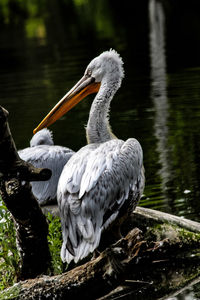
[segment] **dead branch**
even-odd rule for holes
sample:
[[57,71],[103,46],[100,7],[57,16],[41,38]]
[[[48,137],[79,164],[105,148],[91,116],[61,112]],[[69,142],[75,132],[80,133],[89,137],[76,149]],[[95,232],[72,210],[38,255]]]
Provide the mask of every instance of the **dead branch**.
[[31,187],[28,181],[38,180],[38,181],[50,179],[51,171],[47,169],[38,169],[20,159],[16,149],[16,147],[11,134],[7,119],[8,117],[8,113],[4,108],[0,107],[0,190],[0,194],[5,204],[13,217],[16,229],[17,243],[21,258],[21,267],[19,277],[20,279],[33,278],[40,274],[46,272],[50,261],[50,257],[47,240],[48,228],[45,217],[42,213],[37,201],[34,197],[31,191]]

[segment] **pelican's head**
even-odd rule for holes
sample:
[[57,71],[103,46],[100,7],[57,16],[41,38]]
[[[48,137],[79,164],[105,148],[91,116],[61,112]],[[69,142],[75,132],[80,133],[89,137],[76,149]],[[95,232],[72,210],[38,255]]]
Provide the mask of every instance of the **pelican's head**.
[[83,76],[73,88],[60,100],[42,121],[38,126],[33,132],[34,134],[43,128],[48,127],[61,117],[89,94],[96,93],[98,92],[102,83],[115,83],[120,87],[122,79],[124,75],[123,67],[123,63],[121,58],[118,53],[114,50],[104,52],[90,62]]
[[52,132],[46,128],[45,128],[41,130],[34,135],[30,141],[30,146],[32,147],[40,145],[54,145],[52,134]]
[[109,50],[111,51],[106,51],[101,54],[90,62],[85,72],[85,76],[89,76],[93,78],[96,83],[100,83],[104,81],[109,82],[109,81],[114,82],[118,81],[121,85],[121,81],[124,75],[123,64],[123,62],[121,58],[118,53],[114,50]]

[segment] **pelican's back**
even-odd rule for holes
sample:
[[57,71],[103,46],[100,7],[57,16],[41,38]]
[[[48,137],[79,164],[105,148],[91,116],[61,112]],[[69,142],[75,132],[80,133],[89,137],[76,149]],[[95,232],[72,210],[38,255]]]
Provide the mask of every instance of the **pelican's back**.
[[134,208],[142,193],[144,185],[144,181],[142,159],[142,150],[139,143],[134,139],[130,139],[125,142],[116,138],[102,144],[92,144],[84,147],[74,155],[66,165],[61,175],[58,186],[58,204],[60,209],[63,238],[63,243],[61,251],[62,260],[69,263],[72,259],[76,262],[95,250],[99,244],[102,232],[114,221],[121,211],[126,201],[133,201],[128,205]]

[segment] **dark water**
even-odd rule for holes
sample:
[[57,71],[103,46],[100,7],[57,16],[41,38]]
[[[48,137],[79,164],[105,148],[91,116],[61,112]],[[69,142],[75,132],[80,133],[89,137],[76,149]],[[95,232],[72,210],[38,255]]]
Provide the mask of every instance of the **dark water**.
[[[141,1],[133,6],[125,1],[70,1],[24,1],[14,1],[0,2],[0,102],[10,113],[9,120],[12,133],[18,149],[28,147],[32,131],[51,108],[82,75],[85,68],[92,58],[108,48],[115,48],[124,59],[125,77],[121,87],[112,103],[110,120],[114,133],[123,140],[132,137],[138,138],[143,148],[146,177],[146,188],[140,205],[164,211],[199,221],[200,211],[200,65],[200,3],[196,1],[174,1]],[[93,97],[91,96],[76,107],[55,124],[51,126],[56,144],[64,145],[77,150],[86,143],[84,126],[87,122],[88,114]],[[177,297],[173,299],[185,299]]]

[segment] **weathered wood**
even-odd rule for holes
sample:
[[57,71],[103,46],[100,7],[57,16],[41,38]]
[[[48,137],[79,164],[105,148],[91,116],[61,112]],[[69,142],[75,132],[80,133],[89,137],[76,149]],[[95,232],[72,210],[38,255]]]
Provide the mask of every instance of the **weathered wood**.
[[140,229],[143,223],[145,227],[152,224],[156,223],[169,223],[167,224],[178,226],[185,229],[193,232],[200,233],[200,223],[187,219],[183,218],[167,213],[147,208],[141,207],[137,207],[135,211],[134,211],[132,215],[132,219],[134,223],[140,223]]
[[19,277],[20,279],[33,278],[47,271],[50,261],[50,256],[47,239],[48,227],[45,217],[31,191],[31,187],[28,181],[39,180],[45,180],[49,179],[51,175],[51,171],[47,169],[38,169],[20,159],[17,152],[15,144],[11,135],[7,119],[8,113],[4,108],[0,107],[0,194],[5,204],[11,213],[13,217],[16,229],[17,243],[21,259],[21,265]]
[[[198,277],[192,280],[187,280],[190,282],[187,284],[182,288],[181,288],[178,290],[169,294],[164,297],[159,299],[159,300],[174,299],[178,299],[176,298],[175,297],[181,294],[187,290],[187,289],[191,289],[194,286],[200,283],[200,277]],[[182,296],[181,298],[183,299]],[[196,297],[195,299],[197,299]]]
[[[159,269],[155,266],[154,270],[150,269],[152,270],[151,277],[144,277],[140,280],[136,279],[129,279],[124,281],[122,285],[119,286],[108,294],[102,297],[98,298],[98,300],[124,299],[157,299],[162,300],[171,299],[179,299],[179,298],[175,298],[179,295],[180,298],[181,299],[186,299],[184,297],[186,289],[194,290],[198,290],[198,286],[200,282],[200,277],[195,278],[195,274],[191,272],[191,270],[187,273],[186,267],[190,269],[190,266],[182,266],[178,268],[171,268],[164,266],[162,267],[166,270],[161,273]],[[155,279],[155,272],[157,272],[159,278]],[[197,268],[196,274],[199,274],[199,268]],[[195,297],[194,299],[200,299]],[[195,289],[195,284],[197,286]],[[191,300],[194,298],[190,298]]]
[[29,182],[32,181],[39,181],[48,180],[51,176],[51,170],[47,169],[36,168],[32,165],[20,159],[13,139],[10,130],[7,118],[9,114],[7,110],[0,106],[0,175],[3,179],[15,177],[15,176],[21,180],[25,180]]
[[[180,282],[178,282],[178,275],[175,276],[177,285],[169,287],[173,290],[184,284],[190,280],[183,277],[183,271],[187,270],[186,262],[189,261],[188,265],[191,266],[194,256],[181,256],[176,254],[183,253],[182,233],[177,229],[176,243],[171,243],[170,239],[158,240],[144,240],[141,231],[136,228],[128,232],[126,236],[105,250],[96,258],[61,275],[51,277],[47,276],[18,283],[18,284],[0,294],[0,299],[6,295],[5,293],[11,293],[16,295],[13,300],[17,299],[21,300],[28,299],[52,299],[52,297],[60,300],[77,298],[88,299],[96,299],[103,297],[102,299],[111,299],[103,296],[115,289],[118,285],[123,283],[124,285],[131,284],[135,286],[135,290],[136,296],[139,286],[141,291],[143,288],[148,296],[148,287],[153,288],[153,272],[160,272],[159,268],[165,269],[177,260],[180,268],[182,260],[185,263],[181,270]],[[151,291],[157,300],[156,295],[160,295],[159,290],[163,288],[163,284],[167,280],[156,274],[158,283],[155,281],[155,290]],[[199,234],[193,233],[193,238],[196,244],[190,247],[190,243],[187,244],[187,253],[191,250],[198,249],[200,245]],[[190,273],[188,277],[191,279],[200,274],[200,270],[195,264],[195,275]],[[179,269],[175,269],[175,274],[179,273]],[[195,261],[197,263],[198,257]]]

